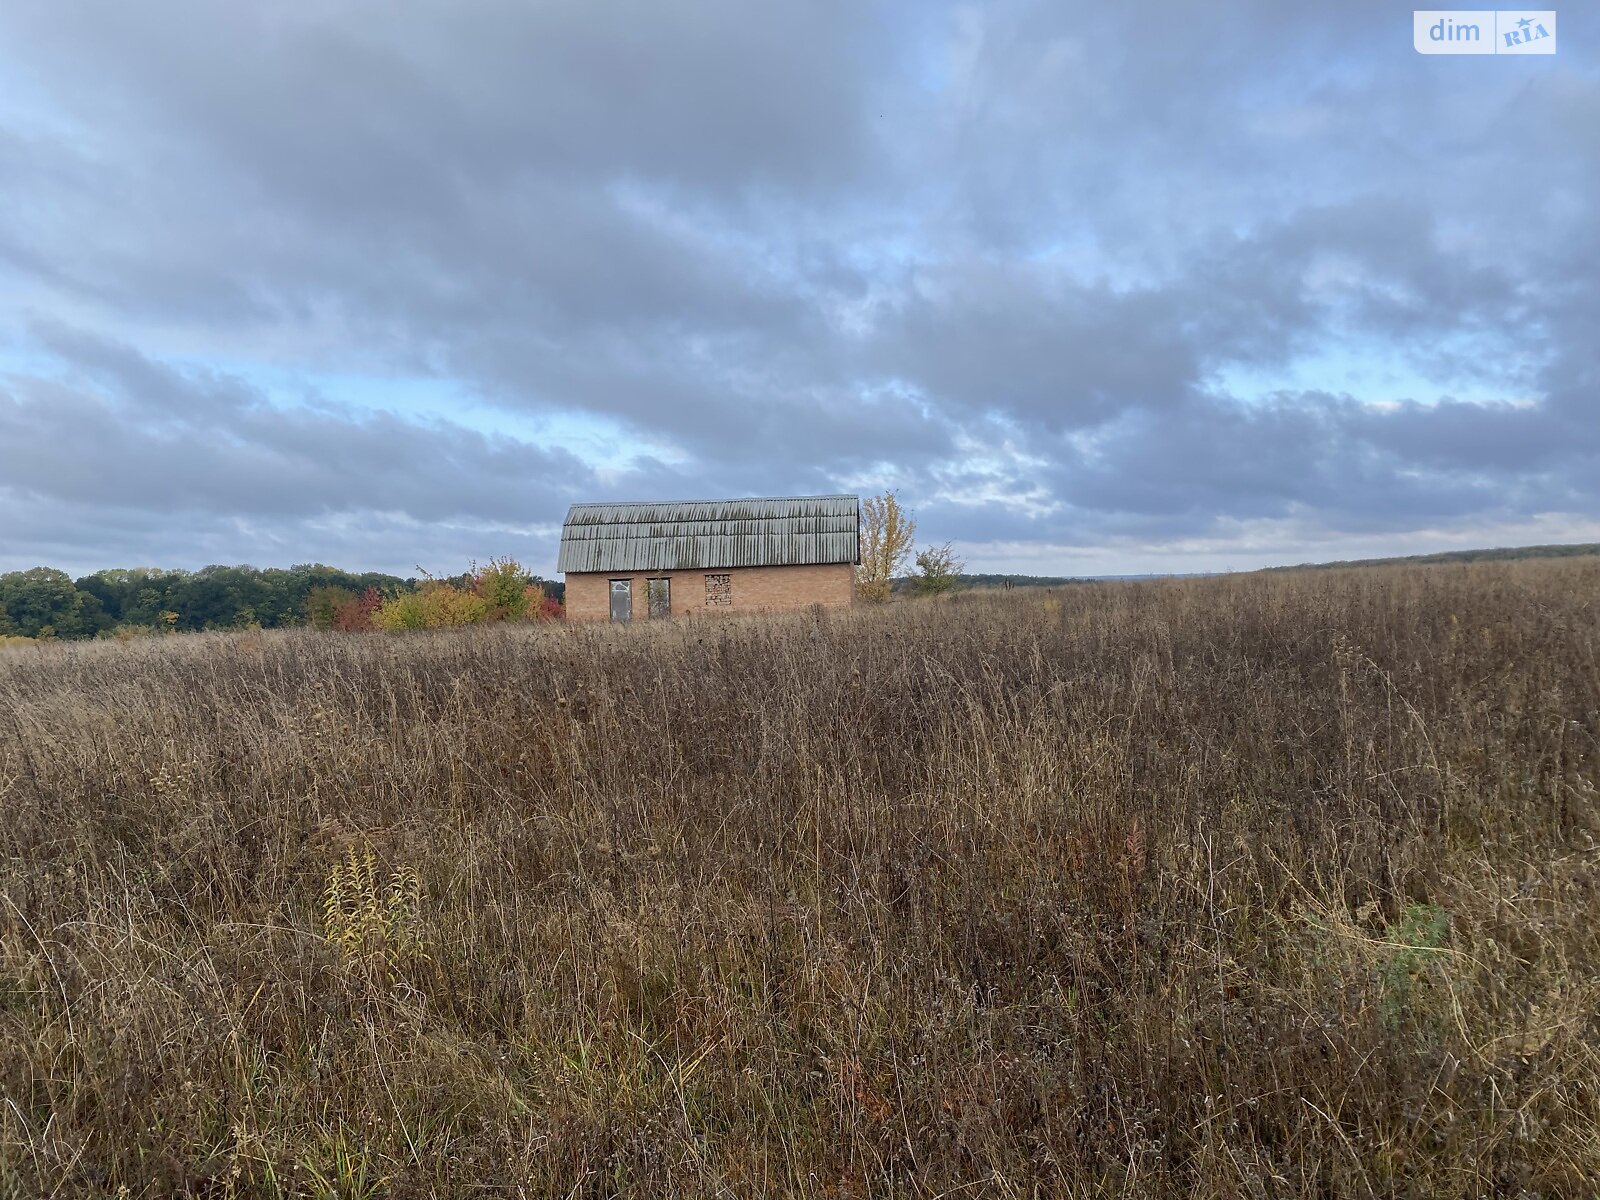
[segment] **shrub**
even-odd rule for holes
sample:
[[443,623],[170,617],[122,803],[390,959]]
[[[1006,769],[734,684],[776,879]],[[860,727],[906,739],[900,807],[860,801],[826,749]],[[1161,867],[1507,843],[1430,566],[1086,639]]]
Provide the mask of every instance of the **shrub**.
[[356,600],[356,594],[347,588],[335,586],[318,586],[310,589],[306,601],[306,615],[308,623],[314,628],[320,630],[334,630],[340,608]]
[[346,960],[379,975],[383,981],[427,959],[421,928],[422,891],[419,876],[408,867],[380,873],[371,843],[365,843],[360,851],[351,845],[344,857],[330,868],[323,892],[324,934]]
[[941,595],[951,591],[958,586],[965,564],[955,558],[951,543],[947,542],[939,546],[931,546],[915,555],[915,564],[919,572],[911,581],[917,594],[926,596]]
[[543,590],[514,559],[493,559],[483,568],[475,565],[465,578],[464,586],[447,580],[427,576],[414,593],[404,593],[371,609],[368,627],[388,630],[442,628],[510,621],[548,621],[562,616],[561,604],[548,600]]
[[470,573],[471,590],[484,604],[483,621],[520,620],[527,614],[530,590],[538,591],[530,586],[530,575],[513,558],[490,559],[486,566],[480,568],[475,565]]
[[491,611],[489,602],[475,592],[464,590],[448,583],[437,581],[425,581],[419,590],[426,628],[441,628],[471,625],[486,621]]
[[124,642],[160,636],[164,631],[151,625],[147,625],[128,623],[122,623],[100,633],[99,638]]
[[410,592],[398,595],[383,602],[371,618],[375,628],[392,631],[423,629],[427,627],[427,614],[420,593]]
[[332,619],[332,628],[342,631],[353,632],[367,631],[375,628],[375,616],[382,607],[384,601],[375,587],[369,587],[359,596],[350,595],[335,606]]
[[1399,920],[1386,926],[1383,937],[1384,952],[1377,966],[1382,987],[1384,1019],[1391,1024],[1397,1023],[1412,1001],[1418,976],[1429,966],[1435,964],[1443,953],[1442,949],[1450,927],[1449,915],[1436,905],[1410,905]]

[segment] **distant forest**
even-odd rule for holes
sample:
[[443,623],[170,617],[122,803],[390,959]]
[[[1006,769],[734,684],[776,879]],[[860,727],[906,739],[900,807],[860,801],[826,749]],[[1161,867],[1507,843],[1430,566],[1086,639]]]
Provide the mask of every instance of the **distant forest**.
[[1267,571],[1349,568],[1396,565],[1415,565],[1583,556],[1600,554],[1600,543],[1562,544],[1452,551],[1421,555],[1312,563],[1266,568]]
[[[159,632],[291,627],[327,623],[318,618],[333,612],[343,600],[373,593],[384,601],[416,592],[425,581],[372,572],[352,573],[316,563],[284,568],[258,568],[251,566],[210,566],[194,571],[141,568],[104,570],[75,580],[64,571],[43,567],[0,575],[0,637],[77,639]],[[547,596],[560,601],[564,590],[560,582],[533,579]],[[467,576],[441,581],[463,585]]]
[[[986,574],[963,572],[956,579],[955,586],[957,590],[1003,588],[1009,585],[1015,587],[1050,587],[1094,581],[1085,577],[1066,577],[1036,576],[1017,574]],[[917,576],[896,577],[891,588],[896,595],[906,595],[916,592]]]
[[[1559,544],[1453,551],[1407,556],[1285,565],[1260,569],[1271,572],[1374,567],[1396,565],[1416,565],[1600,555],[1600,543]],[[958,588],[999,588],[1009,584],[1015,587],[1053,587],[1079,583],[1164,578],[1155,574],[1130,576],[1058,577],[1009,574],[965,574],[959,577]],[[910,591],[915,583],[913,576],[895,580],[895,592]]]

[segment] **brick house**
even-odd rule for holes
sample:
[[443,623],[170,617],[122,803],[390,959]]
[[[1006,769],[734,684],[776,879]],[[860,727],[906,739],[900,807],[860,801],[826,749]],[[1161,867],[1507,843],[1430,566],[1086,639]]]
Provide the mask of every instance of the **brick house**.
[[563,526],[557,569],[564,573],[567,619],[620,621],[675,616],[802,609],[813,605],[846,606],[852,604],[859,553],[860,503],[854,495],[657,503],[583,504],[571,506]]

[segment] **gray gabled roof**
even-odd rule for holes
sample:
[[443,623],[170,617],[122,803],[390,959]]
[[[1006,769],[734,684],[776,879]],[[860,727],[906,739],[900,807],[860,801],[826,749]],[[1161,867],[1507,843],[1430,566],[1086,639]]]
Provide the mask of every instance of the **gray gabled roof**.
[[562,531],[558,568],[562,573],[703,569],[755,566],[855,563],[859,561],[859,498],[852,495],[650,503],[580,504],[570,507]]

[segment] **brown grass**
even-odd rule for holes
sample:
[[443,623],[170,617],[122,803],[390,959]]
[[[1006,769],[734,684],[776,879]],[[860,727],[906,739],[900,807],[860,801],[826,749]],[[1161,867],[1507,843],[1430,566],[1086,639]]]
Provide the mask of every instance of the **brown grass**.
[[0,1197],[71,1196],[1592,1196],[1600,1177],[1600,660],[1600,561],[1356,571],[1062,589],[839,614],[649,627],[501,629],[418,635],[199,635],[144,644],[54,646],[0,652]]

